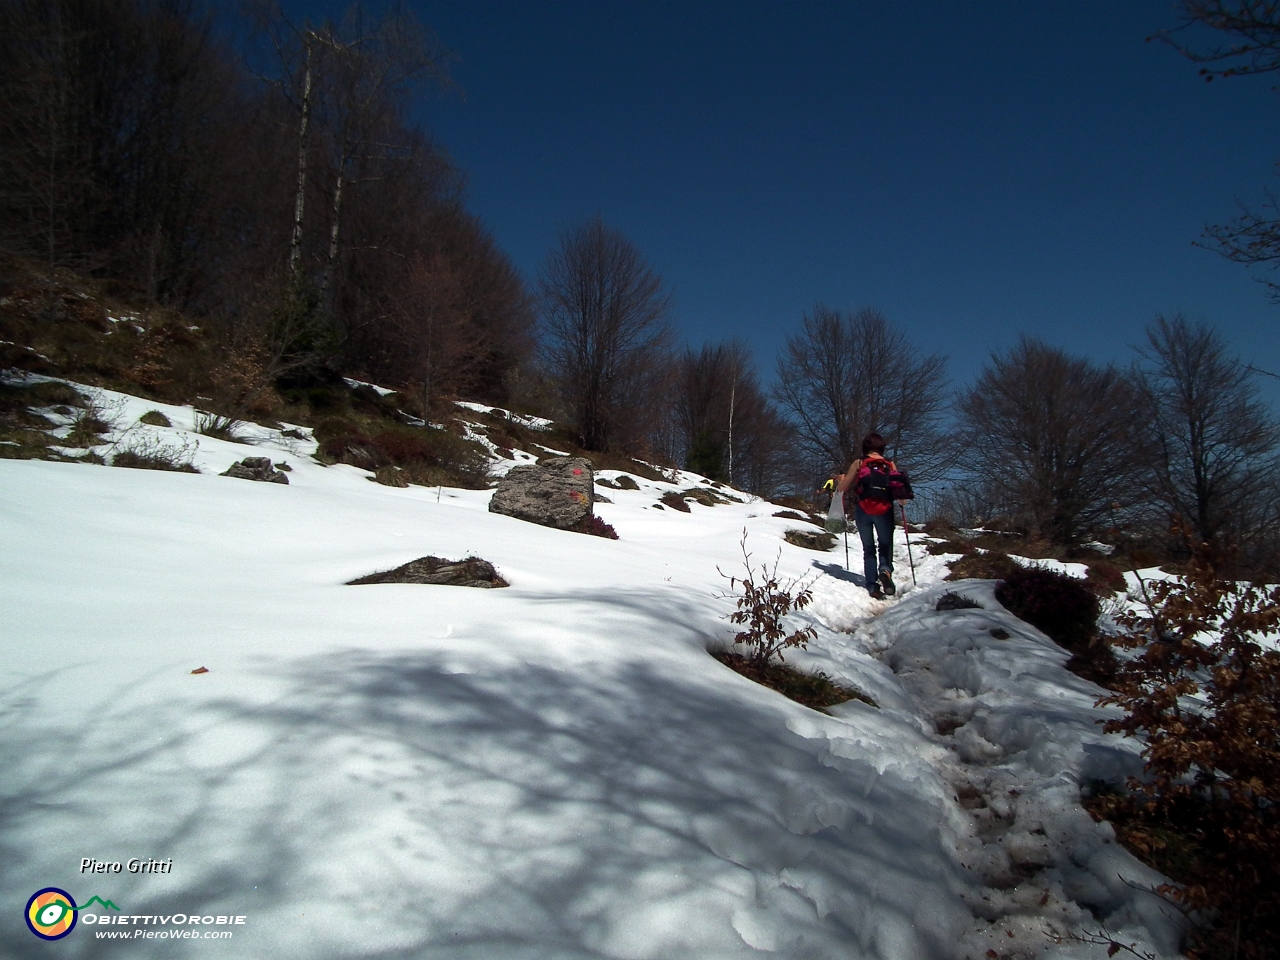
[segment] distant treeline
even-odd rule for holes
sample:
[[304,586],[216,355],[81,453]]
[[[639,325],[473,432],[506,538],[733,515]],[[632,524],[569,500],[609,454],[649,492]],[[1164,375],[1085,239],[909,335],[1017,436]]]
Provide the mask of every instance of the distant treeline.
[[339,23],[294,23],[270,0],[244,5],[235,43],[194,0],[9,0],[0,7],[0,253],[106,280],[122,299],[196,317],[228,358],[235,383],[215,393],[230,415],[243,414],[265,391],[340,373],[383,383],[420,398],[424,415],[443,399],[460,397],[514,405],[564,422],[584,450],[620,452],[690,469],[757,493],[809,497],[831,472],[848,468],[866,432],[879,431],[923,492],[915,513],[970,524],[994,520],[1055,544],[1108,535],[1173,549],[1175,520],[1194,538],[1234,546],[1245,570],[1274,569],[1280,552],[1280,427],[1257,393],[1253,376],[1211,327],[1176,317],[1154,320],[1130,367],[1101,366],[1032,338],[994,356],[974,384],[955,392],[947,381],[945,356],[923,353],[878,310],[840,311],[818,303],[789,336],[769,390],[740,339],[679,348],[663,281],[628,238],[598,217],[562,231],[538,276],[526,282],[463,202],[464,176],[413,119],[425,94],[449,88],[449,52],[402,7],[371,21],[356,7]]
[[452,386],[501,400],[510,373],[532,347],[533,305],[516,271],[462,201],[463,175],[408,115],[416,96],[448,83],[446,51],[405,12],[372,23],[354,12],[340,24],[300,25],[265,3],[238,25],[248,39],[235,50],[204,7],[188,0],[10,0],[0,7],[0,239],[7,251],[117,281],[120,293],[207,318],[231,346],[251,351],[276,375],[326,362],[386,379],[423,380],[440,366],[417,344],[441,318],[422,318],[416,311],[423,298],[448,300],[448,323],[470,343],[463,368],[451,367]]

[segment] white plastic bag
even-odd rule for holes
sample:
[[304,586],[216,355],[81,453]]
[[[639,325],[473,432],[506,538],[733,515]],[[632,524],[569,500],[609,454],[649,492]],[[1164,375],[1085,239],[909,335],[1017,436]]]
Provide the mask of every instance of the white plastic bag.
[[826,530],[833,534],[841,534],[847,532],[847,521],[843,504],[843,494],[837,490],[832,492],[832,497],[825,525]]

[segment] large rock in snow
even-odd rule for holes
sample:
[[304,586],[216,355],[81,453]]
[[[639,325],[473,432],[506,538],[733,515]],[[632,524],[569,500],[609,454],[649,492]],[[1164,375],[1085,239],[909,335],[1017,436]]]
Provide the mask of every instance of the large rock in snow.
[[250,457],[235,463],[220,475],[262,482],[270,482],[288,484],[288,478],[284,473],[275,469],[270,459],[265,457]]
[[593,470],[590,462],[583,458],[557,457],[542,461],[535,465],[515,466],[499,483],[490,502],[489,511],[560,529],[572,528],[593,512]]
[[509,585],[496,571],[491,563],[478,557],[468,557],[459,561],[453,561],[433,556],[427,556],[410,562],[390,571],[375,573],[350,581],[349,585],[388,583],[407,583],[467,586],[487,589],[505,587]]

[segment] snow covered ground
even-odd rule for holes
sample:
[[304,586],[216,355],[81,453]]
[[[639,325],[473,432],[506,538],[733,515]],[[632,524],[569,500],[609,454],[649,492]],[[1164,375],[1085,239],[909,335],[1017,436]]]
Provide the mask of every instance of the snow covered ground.
[[[312,441],[258,428],[248,446],[192,435],[190,409],[106,396],[121,427],[159,407],[174,428],[128,427],[136,441],[195,444],[196,475],[0,459],[0,891],[0,954],[13,957],[864,958],[903,960],[1106,956],[1106,948],[1070,939],[1102,931],[1157,957],[1175,956],[1179,929],[1149,889],[1162,880],[1127,855],[1078,805],[1079,784],[1137,770],[1136,745],[1097,731],[1094,688],[1061,668],[1068,655],[998,606],[987,583],[942,584],[946,559],[916,552],[918,588],[899,541],[896,600],[873,602],[844,569],[843,548],[826,555],[785,544],[776,506],[754,499],[681,513],[652,504],[700,478],[608,491],[596,511],[620,533],[618,542],[552,530],[486,512],[489,492],[381,487],[357,469],[312,462]],[[867,692],[880,706],[852,701],[821,715],[743,679],[706,654],[732,636],[724,574],[740,574],[743,529],[754,557],[813,580],[816,642],[792,660]],[[488,558],[512,585],[503,590],[345,582],[426,555]],[[119,906],[87,908],[67,938],[46,944],[25,929],[22,904],[47,885]],[[217,477],[232,461],[260,454],[291,465],[288,486]],[[171,859],[167,873],[81,873],[84,860]],[[982,609],[935,612],[936,599],[951,588],[980,602]],[[233,932],[225,944],[173,938],[181,930]]]

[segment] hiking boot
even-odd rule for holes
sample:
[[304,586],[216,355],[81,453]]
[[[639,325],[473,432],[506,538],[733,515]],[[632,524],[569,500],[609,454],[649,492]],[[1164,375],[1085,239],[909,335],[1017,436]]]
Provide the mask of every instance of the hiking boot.
[[884,594],[891,596],[896,594],[896,587],[892,578],[891,572],[886,570],[880,571],[878,579],[879,585]]
[[872,600],[882,600],[886,596],[878,587],[869,589],[869,594]]

